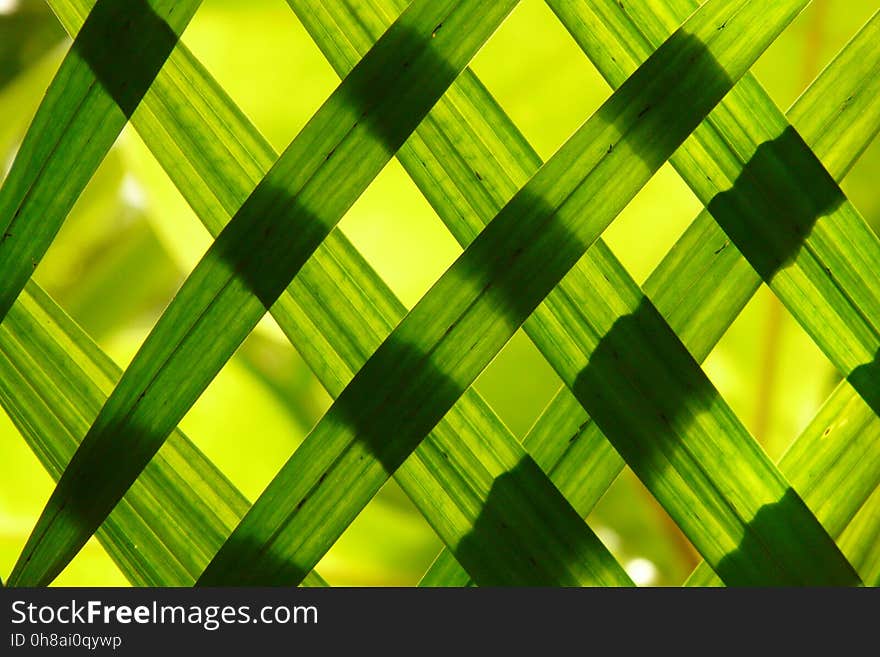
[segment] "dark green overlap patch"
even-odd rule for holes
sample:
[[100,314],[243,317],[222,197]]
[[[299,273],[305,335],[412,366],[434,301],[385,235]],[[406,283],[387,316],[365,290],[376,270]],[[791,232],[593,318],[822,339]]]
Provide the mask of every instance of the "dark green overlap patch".
[[[754,444],[741,424],[727,411],[727,422],[700,429],[702,418],[719,414],[720,397],[695,361],[649,301],[643,298],[632,313],[617,319],[590,354],[588,365],[578,375],[571,389],[615,448],[687,533],[702,525],[706,535],[713,535],[724,524],[744,526],[744,537],[736,548],[719,551],[717,546],[698,541],[698,546],[710,563],[715,562],[718,575],[729,585],[857,585],[858,577],[802,500],[777,473],[766,456]],[[720,441],[716,431],[725,431],[742,440]],[[727,474],[722,482],[719,470],[710,477],[705,475],[717,466]],[[760,501],[780,491],[779,501]],[[740,488],[740,480],[749,481],[748,492]],[[758,476],[763,486],[755,485]]]
[[846,199],[837,184],[793,127],[788,126],[778,138],[762,143],[744,166],[732,188],[715,196],[706,207],[725,232],[766,282],[771,281],[776,272],[792,262],[808,238],[816,222],[823,216],[836,210]]

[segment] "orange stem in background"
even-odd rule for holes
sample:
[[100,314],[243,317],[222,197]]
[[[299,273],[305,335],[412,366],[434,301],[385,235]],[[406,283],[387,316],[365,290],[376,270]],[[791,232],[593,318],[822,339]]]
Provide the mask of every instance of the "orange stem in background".
[[[765,446],[769,441],[770,425],[774,410],[774,399],[779,366],[779,353],[781,348],[784,317],[782,304],[774,294],[770,301],[770,307],[768,311],[765,338],[762,353],[762,375],[758,385],[755,415],[752,429],[756,438]],[[805,88],[819,72],[821,50],[825,34],[825,25],[828,8],[828,0],[816,0],[813,4],[813,11],[806,40],[802,71],[803,84]]]

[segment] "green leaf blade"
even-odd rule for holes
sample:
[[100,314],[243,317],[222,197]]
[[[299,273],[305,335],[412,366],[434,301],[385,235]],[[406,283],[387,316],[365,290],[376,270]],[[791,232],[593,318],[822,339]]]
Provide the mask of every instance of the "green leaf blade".
[[[438,418],[430,415],[452,403],[472,374],[484,364],[476,354],[493,353],[503,342],[531,309],[529,299],[543,295],[528,287],[539,283],[523,280],[535,253],[543,253],[549,243],[559,247],[560,230],[549,227],[557,241],[533,233],[534,224],[525,219],[515,226],[505,221],[503,211],[466,252],[401,324],[358,374],[325,418],[288,463],[203,576],[202,583],[225,581],[219,576],[240,578],[249,574],[233,573],[235,559],[260,545],[261,554],[271,551],[275,563],[302,553],[306,565],[317,551],[308,514],[296,513],[312,500],[321,483],[309,484],[293,474],[323,457],[311,443],[345,450],[345,456],[333,462],[335,468],[345,458],[345,466],[358,473],[365,489],[359,495],[369,496],[365,472],[354,469],[365,451],[385,450],[381,460],[392,466],[407,452],[407,447],[378,443],[378,436],[400,436],[406,430],[416,436]],[[550,161],[531,182],[551,188],[544,193],[521,192],[508,207],[515,207],[506,217],[542,216],[541,198],[557,199],[570,205],[554,214],[564,222],[577,213],[578,206],[592,191],[589,185],[580,186],[575,171],[602,159],[614,127],[606,124],[601,117],[574,136],[565,148],[582,155],[580,162]],[[618,97],[621,115],[638,124],[639,114],[652,105],[622,94]],[[495,294],[482,294],[484,283],[465,272],[468,268],[480,273],[483,281],[491,281],[494,289],[516,288],[520,296],[516,303]],[[545,271],[564,270],[578,254],[563,250],[540,262]],[[664,160],[660,155],[643,159],[644,168],[632,167],[627,173],[635,180],[643,179]],[[591,181],[607,189],[623,183],[600,165]],[[411,409],[402,418],[378,415],[378,408],[423,408],[429,403],[436,408],[419,411],[419,419]],[[670,47],[671,59],[691,57],[693,44],[685,40],[680,50]],[[406,390],[397,390],[384,374],[392,370],[408,384]],[[690,79],[680,86],[690,94],[712,90]],[[356,443],[350,424],[358,426],[369,447]],[[364,421],[375,413],[382,420],[381,431]],[[709,33],[708,24],[718,18],[709,12],[700,27]],[[596,235],[586,231],[577,237],[588,244]],[[491,323],[479,314],[488,310],[497,318]],[[523,259],[512,262],[502,257],[510,252]],[[852,581],[852,572],[842,565],[843,578]],[[657,68],[648,67],[646,77],[656,78]],[[624,140],[617,157],[626,152],[628,143]],[[674,148],[674,143],[659,144],[658,149]],[[524,242],[535,246],[518,251]],[[432,391],[430,400],[419,389]],[[609,152],[603,162],[616,160]],[[807,523],[815,522],[806,512]]]
[[[397,473],[397,480],[442,539],[454,549],[479,582],[490,584],[550,584],[629,583],[618,567],[545,476],[523,463],[525,454],[512,435],[475,392],[469,391]],[[211,232],[217,235],[232,211],[228,199],[244,201],[277,156],[183,46],[174,52],[132,120],[135,126]],[[272,309],[272,314],[331,394],[336,396],[405,313],[405,309],[340,232],[333,231]],[[598,577],[583,569],[580,562],[600,562],[608,574]],[[486,519],[513,529],[506,531],[474,531],[476,525],[487,526]],[[516,496],[514,503],[501,505],[495,482],[501,477],[506,499]],[[194,139],[208,146],[187,153],[180,145]],[[377,38],[396,15],[392,12],[377,24]],[[202,91],[195,102],[180,92],[188,86]],[[219,120],[203,122],[207,106]],[[572,551],[571,545],[584,545],[588,553]],[[224,160],[224,172],[219,171],[215,160]],[[69,6],[69,0],[55,0],[55,5]],[[355,50],[350,63],[357,63],[360,54]],[[363,53],[373,44],[367,39]],[[76,30],[75,20],[67,28]]]
[[[200,4],[200,0],[173,2],[169,0],[136,0],[123,5],[106,0],[102,0],[95,7],[58,71],[25,137],[10,171],[0,190],[0,318],[5,315],[31,275],[78,197],[118,135],[174,47],[181,33]],[[120,31],[127,34],[124,47],[109,49],[106,44],[115,41]]]
[[[30,282],[0,327],[0,401],[50,475],[57,480],[122,372],[98,347],[35,283]],[[98,538],[129,581],[138,586],[190,586],[250,504],[247,500],[180,431],[176,430],[98,531]],[[321,583],[319,576],[309,576],[309,582]]]
[[[371,180],[515,3],[495,3],[485,12],[475,3],[429,3],[413,4],[323,106],[251,195],[185,284],[120,381],[58,485],[12,575],[13,583],[50,581],[100,523],[205,386],[281,292],[314,249]],[[105,472],[101,464],[108,459],[128,466]],[[446,32],[433,32],[440,23],[449,28]],[[115,440],[128,433],[126,442]]]
[[[670,161],[732,241],[829,358],[876,410],[880,409],[880,390],[876,382],[877,355],[880,351],[880,283],[866,273],[880,260],[880,242],[817,159],[754,80],[746,80],[718,107]],[[689,0],[674,0],[666,4],[668,11],[658,15],[652,3],[634,3],[623,12],[612,0],[600,0],[603,21],[613,21],[621,34],[637,32],[627,43],[603,42],[592,32],[578,28],[586,22],[595,22],[592,8],[549,0],[550,6],[570,29],[578,42],[612,86],[620,84],[628,71],[649,54],[677,24],[675,17],[687,16],[698,4]],[[855,75],[870,76],[874,65],[866,62],[853,69]],[[861,89],[840,105],[842,113],[862,93]],[[616,63],[602,55],[613,49]]]
[[[757,288],[761,280],[736,249],[728,249],[729,241],[706,210],[700,214],[646,282],[646,292],[697,360],[703,360]],[[842,179],[857,157],[872,140],[880,123],[880,106],[877,95],[861,92],[870,81],[864,77],[878,64],[880,19],[876,16],[866,24],[792,108],[789,115],[837,179]],[[564,388],[555,397],[524,441],[524,445],[583,517],[587,515],[625,464],[568,390]],[[836,473],[852,474],[860,482],[877,482],[870,465],[874,460],[855,448],[861,424],[842,421],[839,446],[852,448],[847,459],[839,459],[832,450],[824,450],[812,469],[813,476],[834,482]],[[829,513],[851,515],[860,507],[865,495],[849,487],[855,494],[833,494],[835,486],[822,486],[824,496],[814,487],[801,486],[802,478],[794,478],[796,488],[834,537],[840,532]],[[446,559],[439,559],[422,582],[431,585],[458,585],[468,577],[461,570],[455,571]],[[590,23],[567,17],[566,24],[576,32]],[[784,473],[797,473],[800,466],[788,461],[781,464]],[[797,441],[805,446],[802,451],[810,454],[813,448],[806,434]],[[558,343],[565,327],[562,318],[552,333]],[[845,466],[854,457],[861,467],[852,472]],[[630,3],[630,10],[638,9],[639,3]],[[866,427],[869,436],[875,429]],[[527,332],[533,319],[525,324]],[[552,363],[552,353],[545,351]]]

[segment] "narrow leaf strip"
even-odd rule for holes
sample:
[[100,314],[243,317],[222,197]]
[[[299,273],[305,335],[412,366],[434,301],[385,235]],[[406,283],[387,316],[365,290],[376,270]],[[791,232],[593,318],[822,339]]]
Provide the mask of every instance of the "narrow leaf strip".
[[[543,473],[527,462],[523,448],[474,391],[468,391],[397,473],[397,480],[436,530],[480,583],[499,585],[629,583],[625,575]],[[182,45],[175,51],[132,119],[134,125],[209,229],[215,235],[254,187],[277,156]],[[336,396],[402,317],[406,310],[340,232],[332,231],[270,311],[330,393]],[[53,6],[85,12],[82,1],[73,9],[70,0],[53,0]],[[75,29],[75,11],[62,12],[73,17],[68,29]],[[201,90],[197,96],[181,92],[191,87]],[[505,491],[504,499],[493,493],[501,484]],[[478,522],[492,531],[474,531]],[[598,566],[598,573],[582,564]],[[188,140],[202,145],[194,150]]]
[[[880,412],[880,280],[873,274],[880,259],[880,240],[856,211],[816,157],[754,79],[747,79],[719,106],[670,161],[720,225],[734,247],[742,253],[838,369],[876,412]],[[698,3],[694,0],[665,0],[659,13],[657,3],[643,0],[621,4],[610,0],[599,0],[590,4],[547,1],[606,79],[614,86],[622,83],[628,75]]]
[[[498,165],[479,153],[468,158],[457,158],[449,146],[444,153],[443,144],[455,144],[456,148],[469,147],[466,140],[469,135],[466,131],[464,139],[458,135],[430,142],[435,149],[436,162],[432,162],[418,141],[411,139],[399,155],[410,173],[419,182],[419,176],[428,181],[419,185],[463,244],[467,242],[467,227],[462,228],[460,217],[480,215],[488,204],[491,210],[491,194],[493,185],[503,190],[510,185],[507,179],[497,174]],[[366,26],[375,25],[378,21],[368,14],[362,3],[357,6],[357,17],[347,18],[348,9],[331,7],[324,9],[323,5],[302,0],[292,0],[291,4],[298,9],[298,13],[337,70],[344,74],[346,62],[356,59],[357,52],[353,52],[349,42],[364,49],[364,42],[369,45],[369,34],[365,34]],[[506,130],[499,129],[497,115],[489,130],[479,131],[479,125],[483,116],[492,116],[491,107],[482,106],[465,119],[456,111],[450,111],[453,119],[447,119],[439,129],[448,131],[456,118],[463,124],[476,125],[476,130],[493,152],[502,154],[514,152],[518,138],[521,152],[529,153],[528,146],[512,127]],[[613,469],[612,473],[616,474],[620,461],[612,449],[603,443],[602,435],[594,430],[593,440],[574,440],[582,421],[577,421],[569,431],[559,433],[559,440],[554,443],[562,450],[570,448],[570,455],[591,453],[580,450],[593,444],[604,447],[603,454]],[[566,474],[571,476],[570,482],[582,482],[581,488],[587,487],[596,479],[583,473],[584,468],[579,462]],[[421,127],[417,135],[425,134],[432,118],[439,117],[441,108],[452,98],[457,98],[454,87]],[[455,162],[463,160],[475,167],[476,175],[470,170],[455,169],[454,165],[446,166],[447,162]],[[544,340],[542,344],[550,349],[556,348],[561,337],[558,331],[551,342]],[[326,36],[337,33],[336,26],[347,36],[348,43]],[[513,178],[521,174],[521,169],[509,165],[506,172]],[[486,203],[480,203],[480,187],[488,189],[489,199]],[[471,95],[461,105],[468,108],[468,102],[474,105],[474,87],[470,87]],[[567,316],[565,312],[555,314],[560,324],[565,327]],[[526,171],[537,156],[523,158]],[[332,12],[335,25],[323,17],[322,12]],[[562,288],[575,283],[574,278],[572,274],[562,284]],[[596,494],[603,492],[607,484],[601,484],[591,491]],[[533,451],[534,455],[543,466],[545,455]],[[513,145],[503,142],[496,135],[503,135],[509,138]],[[751,293],[747,290],[745,296],[737,290],[737,298],[747,299]],[[448,171],[451,184],[444,185],[444,174]],[[467,78],[466,73],[455,85],[459,88]],[[535,317],[525,324],[527,332],[534,321]],[[602,465],[602,459],[598,459],[590,465]],[[373,5],[386,6],[390,3],[374,2]],[[569,395],[574,407],[579,410],[579,406]],[[601,263],[592,263],[601,272]],[[537,317],[546,308],[542,308],[535,313]],[[854,115],[860,115],[862,111],[854,109]],[[425,143],[431,138],[429,133],[425,138]],[[750,268],[744,264],[746,272],[751,272]],[[506,164],[511,158],[500,160]],[[502,128],[510,125],[502,122]],[[441,187],[443,192],[436,192]],[[571,488],[564,488],[568,493]],[[436,143],[441,145],[438,149]]]
[[[158,322],[108,400],[55,489],[9,580],[16,584],[41,584],[51,581],[106,517],[183,415],[316,248],[515,4],[418,0],[402,15],[315,115],[228,224]],[[103,468],[107,461],[117,463],[115,470]]]
[[[176,429],[98,531],[98,538],[130,583],[140,586],[190,586],[250,505],[246,499],[183,433]],[[74,322],[34,283],[30,281],[0,327],[0,401],[50,475],[57,480],[122,372]],[[305,583],[318,584],[323,580],[311,573]]]
[[[358,374],[266,491],[200,579],[201,583],[265,581],[292,578],[323,552],[322,541],[335,539],[325,521],[318,525],[308,509],[317,497],[325,506],[331,498],[349,521],[470,382],[611,219],[729,87],[780,28],[803,7],[800,2],[768,12],[748,3],[708,3],[633,76],[500,213],[407,317]],[[743,461],[764,469],[748,479],[761,482],[761,493],[784,510],[778,516],[782,529],[824,555],[821,568],[807,563],[806,577],[847,583],[859,580],[798,497],[790,492],[762,452],[744,453]],[[781,572],[780,561],[748,541],[736,551],[726,546],[704,546],[706,552],[720,558],[732,552],[730,576],[748,582],[748,575],[767,574],[781,580],[804,575]],[[245,555],[263,557],[260,573],[242,572],[236,566]],[[744,527],[743,517],[724,518],[760,536],[768,527],[764,522]],[[311,470],[316,462],[324,462],[324,473],[316,479],[301,476],[307,464]],[[750,38],[742,38],[736,27],[748,25]],[[681,361],[691,379],[699,369]],[[370,453],[382,461],[383,469],[365,458]],[[603,190],[602,207],[593,202],[599,189]],[[781,541],[786,558],[793,542]],[[733,29],[716,30],[722,21]],[[688,61],[684,74],[676,66]],[[656,326],[665,326],[656,314]]]
[[4,317],[38,264],[76,200],[119,134],[174,47],[201,0],[132,0],[122,3],[111,0],[99,0],[73,44],[48,90],[28,130],[9,173],[0,190],[0,321]]
[[[850,562],[861,573],[860,562],[865,558],[856,550],[847,550],[843,537],[849,533],[848,526],[872,494],[880,480],[880,419],[845,380],[838,387],[807,428],[785,453],[779,463],[780,468],[826,528],[831,536],[841,540],[840,547],[849,558],[854,552],[857,559]],[[687,585],[698,586],[720,585],[720,581],[707,564],[702,563],[687,580]]]
[[[743,305],[761,282],[721,230],[703,213],[680,242],[706,243],[702,259],[698,249],[674,249],[663,263],[681,272],[679,285],[671,284],[671,278],[657,278],[657,286],[645,285],[660,309],[675,303],[677,308],[664,314],[698,359],[702,359],[729,322],[717,320],[738,313],[737,303],[725,308],[728,295]],[[878,59],[871,51],[878,35],[878,18],[875,14],[855,40],[828,69],[812,91],[799,101],[791,113],[792,122],[814,143],[819,154],[838,144],[822,159],[839,178],[878,132],[877,82]],[[706,167],[707,159],[725,160],[740,154],[754,148],[766,126],[784,124],[783,118],[754,80],[746,78],[709,118],[673,159],[681,171],[687,168],[693,180],[705,185],[721,177]],[[596,3],[595,7],[607,5],[598,20],[588,14],[593,11],[563,3],[550,3],[568,28],[612,83],[626,71],[614,72],[614,66],[629,61],[625,48],[633,48],[644,56],[652,46],[643,44],[640,30],[658,37],[673,27],[675,19],[693,9],[694,2],[667,2],[676,10],[664,15],[664,24],[658,27],[655,6],[647,7],[644,2],[630,2],[624,15],[610,3]],[[839,535],[839,518],[851,519],[876,481],[876,458],[860,451],[867,443],[848,439],[846,430],[838,445],[852,446],[851,456],[862,468],[853,486],[843,488],[832,506],[805,487],[803,493],[833,535]],[[796,163],[774,171],[777,178],[816,169],[815,160],[803,154],[804,149],[780,142],[779,154],[798,152],[813,164],[800,166]],[[618,22],[617,34],[629,34],[624,44],[619,37],[597,40],[593,27]],[[855,241],[864,254],[850,255],[857,263],[862,256],[870,260],[876,259],[876,238]],[[837,115],[836,128],[826,130],[815,120],[823,108]],[[817,452],[827,457],[829,482],[840,469],[834,448]],[[729,114],[736,114],[736,126],[750,123],[746,118],[752,111],[758,114],[748,132],[729,129]],[[852,388],[840,387],[831,403],[850,403]],[[870,366],[856,370],[863,375],[861,393],[870,397]],[[795,482],[800,466],[780,464]],[[749,221],[777,225],[764,210],[764,219],[751,217]],[[714,258],[727,266],[708,268],[700,263]],[[805,302],[802,297],[792,296],[794,302],[822,307],[823,301]],[[744,198],[752,199],[762,193],[743,188]],[[863,236],[864,224],[859,219],[852,232]],[[787,210],[788,215],[803,216],[802,207]],[[707,156],[700,156],[707,143],[716,148]],[[774,192],[770,198],[774,204],[787,196]],[[690,314],[693,318],[688,327],[677,320]],[[700,162],[696,168],[688,164],[688,153]],[[751,208],[743,214],[760,214],[760,209]],[[706,298],[712,289],[717,290],[713,301]],[[788,186],[810,186],[796,180]],[[804,434],[805,445],[809,445],[810,430]],[[736,134],[740,141],[723,141]],[[613,57],[603,56],[610,47]],[[772,216],[781,214],[774,205]],[[828,94],[836,85],[838,94]],[[840,93],[849,84],[848,93]]]
[[[729,242],[707,211],[702,212],[646,282],[646,292],[697,360],[703,360],[760,284],[760,278],[736,250],[728,248]],[[880,78],[875,74],[880,64],[880,15],[874,15],[789,111],[789,117],[837,179],[842,179],[880,129]],[[832,425],[828,424],[834,416],[824,411],[798,441],[800,455],[815,454],[809,477],[832,484],[820,487],[802,484],[800,460],[793,457],[794,447],[780,466],[829,532],[835,537],[865,500],[866,489],[877,482],[877,451],[870,437],[880,432],[880,420],[862,404]],[[568,390],[562,388],[523,443],[581,514],[586,516],[622,468],[623,462]],[[422,582],[425,586],[459,585],[467,577],[439,558]],[[854,391],[844,384],[837,389],[825,408],[851,408]],[[837,487],[838,475],[851,477],[857,485]],[[854,414],[870,423],[845,421]]]
[[878,487],[840,538],[841,548],[858,570],[866,585],[874,587],[880,586],[880,487]]

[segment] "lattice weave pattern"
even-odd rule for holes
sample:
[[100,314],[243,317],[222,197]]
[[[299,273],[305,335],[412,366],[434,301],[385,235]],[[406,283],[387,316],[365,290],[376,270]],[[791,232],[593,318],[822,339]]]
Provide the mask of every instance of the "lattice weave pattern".
[[[545,164],[466,65],[516,4],[516,0],[381,0],[288,2],[343,81],[286,150],[278,155],[178,38],[201,3],[197,0],[48,0],[74,42],[45,96],[0,192],[0,403],[58,484],[9,579],[11,585],[48,585],[94,533],[133,584],[324,584],[313,568],[389,477],[394,477],[447,546],[423,578],[424,585],[631,585],[629,576],[583,520],[627,464],[705,559],[687,583],[741,585],[850,585],[880,582],[876,537],[880,527],[880,242],[837,185],[880,128],[880,18],[875,14],[785,115],[747,71],[808,0],[716,0],[547,0],[547,4],[616,92]],[[215,239],[123,373],[30,277],[83,188],[129,121]],[[257,500],[251,505],[176,426],[267,310],[336,401]],[[845,378],[780,462],[771,462],[698,365],[765,281]],[[465,251],[409,313],[335,225],[395,155]],[[599,235],[667,160],[706,207],[640,288]],[[518,442],[471,384],[521,325],[565,384],[523,441]]]

